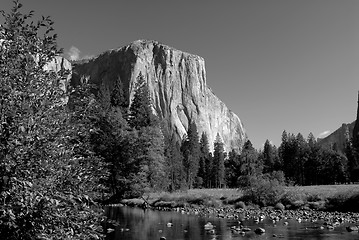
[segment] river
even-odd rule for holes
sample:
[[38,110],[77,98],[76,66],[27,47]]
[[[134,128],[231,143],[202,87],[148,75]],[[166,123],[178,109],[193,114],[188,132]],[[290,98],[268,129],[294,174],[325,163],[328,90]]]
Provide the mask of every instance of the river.
[[[252,231],[247,232],[243,235],[233,231],[230,227],[238,225],[238,221],[234,219],[225,219],[213,217],[202,217],[191,214],[182,214],[178,212],[169,212],[148,210],[144,210],[139,208],[121,207],[106,207],[105,210],[107,216],[111,223],[107,223],[106,228],[111,228],[115,231],[107,234],[107,240],[159,240],[162,236],[169,240],[193,240],[212,240],[216,239],[220,240],[241,239],[308,239],[333,240],[337,239],[344,240],[350,240],[359,239],[359,232],[347,232],[344,224],[330,230],[325,227],[319,222],[314,223],[310,222],[299,222],[295,220],[282,220],[274,224],[271,220],[264,220],[257,223],[252,220],[243,221],[244,226],[249,227]],[[261,235],[254,234],[254,230],[259,227],[263,228],[267,231]],[[214,229],[206,230],[204,226],[210,221]]]

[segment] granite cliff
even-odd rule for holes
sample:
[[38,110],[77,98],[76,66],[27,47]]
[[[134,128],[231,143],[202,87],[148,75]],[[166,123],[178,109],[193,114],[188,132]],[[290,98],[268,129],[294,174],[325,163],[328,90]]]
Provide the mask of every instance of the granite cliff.
[[348,124],[343,123],[342,126],[332,133],[326,137],[321,139],[318,139],[318,143],[323,146],[327,145],[328,146],[332,146],[330,145],[336,144],[336,145],[340,151],[344,152],[346,144],[346,141],[351,139],[353,135],[353,131],[354,127],[356,121],[353,122]]
[[246,134],[241,121],[211,90],[206,83],[206,72],[204,59],[198,56],[180,51],[154,41],[138,40],[124,47],[107,51],[95,58],[73,64],[71,84],[75,85],[87,82],[105,86],[111,91],[117,81],[121,81],[124,88],[124,94],[130,102],[133,95],[136,79],[141,72],[148,84],[155,114],[161,119],[166,121],[171,131],[175,133],[179,140],[186,134],[190,122],[195,121],[199,134],[207,132],[211,150],[217,133],[221,136],[226,151],[233,149],[240,151],[246,138]]

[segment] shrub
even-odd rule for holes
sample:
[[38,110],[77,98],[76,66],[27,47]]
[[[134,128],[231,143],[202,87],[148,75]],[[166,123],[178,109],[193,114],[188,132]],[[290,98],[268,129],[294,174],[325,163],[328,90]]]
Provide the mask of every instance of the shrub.
[[299,201],[303,202],[303,204],[307,201],[308,195],[304,192],[299,190],[299,189],[295,189],[291,191],[288,191],[284,194],[282,195],[281,202],[286,206],[288,205],[292,207],[298,205],[298,202],[296,205],[295,202]]
[[243,178],[245,185],[243,186],[244,194],[243,199],[244,199],[258,205],[263,206],[267,206],[276,204],[280,200],[282,195],[284,192],[284,185],[280,184],[278,180],[272,178],[267,175],[257,175],[255,176],[248,176],[245,178]]
[[277,203],[274,207],[275,209],[283,211],[284,209],[285,211],[285,206],[281,203]]
[[237,209],[246,209],[246,206],[244,202],[242,201],[238,201],[240,202],[236,202],[234,205],[234,208]]

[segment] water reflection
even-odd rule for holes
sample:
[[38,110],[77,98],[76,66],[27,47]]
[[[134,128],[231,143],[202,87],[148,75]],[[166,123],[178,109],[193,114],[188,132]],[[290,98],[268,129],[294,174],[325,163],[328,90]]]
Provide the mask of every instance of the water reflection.
[[[147,210],[143,210],[138,208],[122,207],[107,207],[105,209],[108,219],[115,220],[115,224],[107,224],[106,228],[110,227],[116,230],[108,234],[107,240],[159,240],[162,236],[169,240],[188,240],[192,239],[205,240],[209,240],[216,239],[220,240],[243,239],[274,239],[274,235],[282,239],[307,239],[312,240],[316,239],[331,240],[337,239],[346,240],[359,239],[359,232],[348,233],[345,229],[345,226],[338,227],[333,230],[321,229],[321,224],[317,223],[304,222],[300,223],[294,220],[287,220],[289,224],[285,225],[283,221],[278,222],[274,225],[272,221],[267,220],[257,223],[253,221],[245,221],[244,224],[253,230],[259,227],[266,229],[265,235],[257,235],[252,231],[247,233],[243,236],[230,230],[231,226],[239,225],[237,220],[220,219],[212,217],[207,218],[173,212],[167,212]],[[204,226],[207,222],[211,222],[214,226],[213,231],[205,230]]]

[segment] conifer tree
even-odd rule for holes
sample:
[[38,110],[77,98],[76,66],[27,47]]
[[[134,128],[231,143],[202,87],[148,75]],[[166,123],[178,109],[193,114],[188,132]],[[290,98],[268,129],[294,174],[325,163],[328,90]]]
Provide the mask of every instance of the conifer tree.
[[259,160],[257,151],[254,148],[250,140],[247,140],[244,145],[243,148],[242,152],[240,156],[241,162],[241,175],[245,176],[254,175],[254,176],[262,173],[263,167],[262,163]]
[[223,143],[219,133],[217,133],[216,138],[214,143],[213,162],[214,175],[215,183],[215,187],[224,187],[225,183],[225,172],[224,161],[225,155]]
[[150,189],[150,188],[158,190],[166,187],[166,182],[164,168],[165,170],[164,143],[164,136],[157,117],[153,114],[151,105],[152,103],[147,84],[141,72],[138,76],[134,94],[128,115],[128,123],[138,134],[138,136],[135,147],[136,149],[135,154],[137,161],[141,162],[141,172],[138,174],[147,180],[143,185],[146,188]]
[[183,157],[178,143],[172,135],[172,137],[168,136],[170,134],[167,134],[166,136],[165,146],[166,168],[167,177],[168,181],[169,181],[168,186],[169,191],[173,191],[184,188],[185,184],[185,175],[183,167]]
[[201,136],[200,143],[200,160],[199,165],[198,178],[200,178],[203,183],[204,187],[208,187],[208,182],[210,179],[210,174],[211,168],[210,157],[209,144],[207,134],[204,132],[203,131]]
[[[144,77],[141,72],[137,78],[137,81],[135,85],[135,90],[131,105],[129,110],[128,119],[129,124],[132,128],[139,129],[143,127],[159,125],[156,120],[156,116],[152,112],[151,105],[152,101],[150,97],[148,87]],[[113,101],[115,103],[119,102],[119,100]]]
[[274,171],[275,170],[277,170],[276,167],[278,161],[278,157],[274,147],[270,142],[268,139],[265,142],[263,149],[262,156],[264,168],[263,171],[265,173],[270,173]]
[[195,180],[197,176],[199,167],[199,159],[200,153],[199,138],[196,124],[192,121],[189,125],[189,130],[188,128],[187,136],[183,139],[181,149],[184,159],[184,167],[186,174],[186,178],[187,184],[189,188],[192,188]]
[[228,187],[233,188],[238,186],[238,179],[240,175],[240,169],[241,165],[240,160],[240,155],[234,150],[233,150],[229,153],[228,159],[229,160],[225,161],[225,164],[226,180]]

